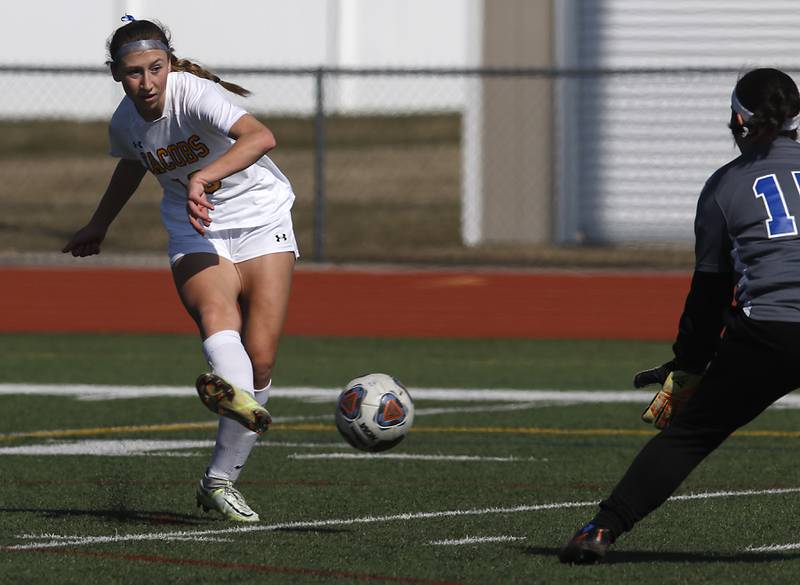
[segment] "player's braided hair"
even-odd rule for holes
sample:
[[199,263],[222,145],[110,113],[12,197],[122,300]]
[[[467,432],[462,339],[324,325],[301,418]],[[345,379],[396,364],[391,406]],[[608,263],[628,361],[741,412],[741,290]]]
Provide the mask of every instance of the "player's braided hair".
[[236,84],[222,80],[215,74],[190,60],[178,58],[174,53],[169,31],[164,25],[147,20],[134,20],[116,30],[107,43],[108,57],[106,64],[110,67],[114,66],[113,57],[121,46],[133,41],[150,39],[159,40],[170,48],[170,58],[172,70],[188,72],[199,77],[213,81],[232,93],[242,96],[250,96],[250,91]]
[[749,139],[756,144],[769,144],[779,136],[787,136],[796,140],[799,132],[795,129],[786,129],[787,124],[800,114],[800,94],[796,85],[790,76],[780,70],[768,68],[761,68],[750,71],[740,78],[735,87],[735,93],[740,103],[754,114],[741,126],[733,112],[729,126],[735,137]]
[[176,57],[174,54],[171,54],[171,60],[172,70],[177,71],[184,71],[202,78],[208,79],[220,85],[231,92],[244,97],[250,95],[250,91],[236,84],[222,80],[216,75],[199,65],[189,60]]

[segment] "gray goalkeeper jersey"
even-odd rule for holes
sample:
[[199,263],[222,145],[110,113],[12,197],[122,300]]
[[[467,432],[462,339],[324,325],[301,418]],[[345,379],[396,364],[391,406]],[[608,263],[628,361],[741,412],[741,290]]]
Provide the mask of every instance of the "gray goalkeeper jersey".
[[756,320],[800,322],[800,237],[797,232],[800,221],[800,144],[782,136],[776,140],[766,154],[743,154],[718,170],[708,180],[699,198],[695,223],[696,247],[696,270],[707,272],[733,272],[737,275],[736,300],[746,315]]

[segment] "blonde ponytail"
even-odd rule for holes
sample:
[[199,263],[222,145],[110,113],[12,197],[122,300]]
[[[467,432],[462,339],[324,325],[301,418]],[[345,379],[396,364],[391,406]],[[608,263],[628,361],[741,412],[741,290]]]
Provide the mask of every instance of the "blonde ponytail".
[[171,53],[171,63],[173,71],[180,71],[187,72],[199,77],[210,80],[220,85],[227,90],[239,96],[246,97],[250,95],[250,91],[234,83],[223,81],[216,75],[199,65],[186,59],[180,59]]

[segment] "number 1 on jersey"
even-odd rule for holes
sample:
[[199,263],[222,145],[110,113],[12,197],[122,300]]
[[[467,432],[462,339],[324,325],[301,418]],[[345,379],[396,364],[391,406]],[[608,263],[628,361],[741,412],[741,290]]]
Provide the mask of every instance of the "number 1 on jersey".
[[[794,216],[789,214],[785,199],[775,174],[771,174],[754,180],[753,188],[756,198],[762,198],[765,203],[768,216],[766,223],[768,238],[797,235],[798,233]],[[793,171],[792,175],[796,186],[800,194],[800,171]]]

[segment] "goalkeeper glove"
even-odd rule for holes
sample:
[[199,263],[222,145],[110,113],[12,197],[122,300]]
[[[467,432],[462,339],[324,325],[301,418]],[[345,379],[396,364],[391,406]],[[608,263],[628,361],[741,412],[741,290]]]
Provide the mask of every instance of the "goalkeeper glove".
[[641,415],[643,421],[654,424],[655,428],[662,429],[669,425],[671,419],[681,411],[689,399],[695,392],[702,378],[702,374],[695,374],[690,372],[674,369],[676,363],[672,361],[655,368],[637,373],[634,379],[634,387],[641,388],[653,384],[659,384],[663,387],[656,394],[649,405]]

